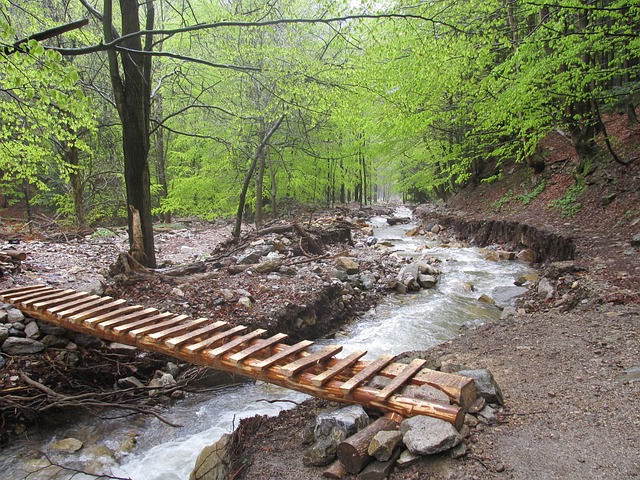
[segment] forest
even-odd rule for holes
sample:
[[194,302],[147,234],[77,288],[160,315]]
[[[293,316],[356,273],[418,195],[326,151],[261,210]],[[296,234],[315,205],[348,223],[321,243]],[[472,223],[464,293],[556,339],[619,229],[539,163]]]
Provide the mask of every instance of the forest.
[[616,139],[608,135],[601,115],[621,113],[637,124],[635,108],[639,98],[640,4],[639,0],[487,0],[408,2],[274,0],[268,1],[138,0],[70,1],[0,0],[0,200],[4,206],[23,203],[29,218],[37,205],[72,227],[137,223],[140,227],[139,262],[155,268],[153,223],[171,221],[172,217],[235,218],[234,236],[239,236],[243,218],[260,225],[266,218],[286,214],[294,205],[327,206],[348,202],[367,204],[400,196],[417,201],[444,199],[466,184],[490,183],[507,174],[500,166],[508,159],[526,163],[533,174],[543,168],[546,153],[539,142],[552,131],[569,140],[580,157],[576,178],[596,160],[596,137],[604,138],[610,160],[624,164],[631,161],[618,153]]

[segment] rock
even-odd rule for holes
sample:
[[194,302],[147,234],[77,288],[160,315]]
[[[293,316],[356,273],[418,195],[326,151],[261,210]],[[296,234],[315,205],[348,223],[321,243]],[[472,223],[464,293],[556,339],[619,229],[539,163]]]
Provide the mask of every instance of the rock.
[[391,216],[393,217],[388,217],[386,220],[389,225],[393,226],[393,225],[410,223],[411,219],[408,217],[399,217]]
[[339,442],[335,442],[329,438],[321,438],[303,452],[303,464],[306,466],[326,466],[335,460],[337,451],[337,446]]
[[314,435],[316,439],[324,437],[338,437],[337,432],[341,432],[345,435],[340,441],[352,435],[369,424],[369,418],[367,414],[360,405],[351,405],[335,411],[322,413],[317,416],[314,431]]
[[252,266],[250,265],[229,265],[227,268],[229,274],[234,275],[238,274],[247,270]]
[[413,453],[408,450],[404,450],[400,455],[396,463],[396,467],[403,469],[415,464],[423,457]]
[[624,383],[629,383],[640,382],[640,366],[636,365],[626,369],[622,375],[618,377],[618,380]]
[[352,259],[347,257],[337,257],[335,260],[335,264],[339,267],[343,268],[347,273],[348,275],[355,274],[359,273],[359,264]]
[[14,308],[7,311],[7,323],[11,323],[22,322],[25,318],[24,314],[19,310],[15,308]]
[[79,291],[83,291],[87,292],[92,295],[98,295],[100,296],[104,294],[105,290],[105,279],[102,277],[97,277],[89,280],[85,283],[80,285],[76,288]]
[[26,327],[24,323],[20,322],[14,322],[11,326],[14,330],[22,332],[24,332],[25,328]]
[[140,380],[135,377],[131,376],[123,378],[117,380],[117,386],[123,389],[132,388],[142,388],[145,386],[144,385]]
[[400,431],[394,430],[396,431],[381,431],[375,434],[368,447],[368,454],[374,457],[381,462],[386,462],[391,458],[395,449],[402,440],[403,436]]
[[413,237],[419,234],[420,232],[420,227],[417,226],[412,228],[405,233],[406,236]]
[[422,385],[418,386],[414,385],[409,385],[400,390],[401,395],[429,401],[434,401],[446,404],[450,404],[450,399],[447,394],[438,389],[428,385]]
[[632,247],[640,247],[640,233],[639,233],[635,235],[634,235],[631,240],[630,242]]
[[8,314],[6,310],[0,310],[0,324],[8,323],[7,322]]
[[238,305],[242,306],[246,308],[249,308],[253,307],[253,303],[251,299],[252,298],[246,297],[248,296],[244,296],[238,299]]
[[113,342],[109,345],[109,349],[118,354],[124,355],[130,357],[135,357],[138,352],[138,348],[133,346],[122,344],[117,342]]
[[408,449],[414,454],[425,455],[430,455],[444,451],[454,447],[459,444],[462,440],[461,436],[454,426],[447,422],[436,418],[425,416],[416,416],[405,420],[400,424],[400,429],[403,434],[403,440]]
[[539,280],[537,287],[537,292],[545,297],[546,300],[553,298],[555,291],[554,287],[552,286],[550,281],[545,277],[544,277]]
[[41,340],[43,344],[44,344],[48,347],[58,348],[65,347],[70,342],[66,337],[62,337],[54,335],[45,335]]
[[486,404],[486,400],[483,396],[479,396],[474,403],[467,408],[467,413],[475,414],[482,410],[485,406]]
[[229,434],[223,434],[221,438],[213,444],[203,449],[196,460],[194,469],[190,475],[189,480],[227,480],[229,477],[229,470],[231,442],[232,436]]
[[417,278],[417,282],[421,287],[426,289],[435,287],[437,283],[437,279],[436,277],[432,275],[428,275],[420,274]]
[[485,405],[478,413],[478,419],[486,423],[494,423],[497,419],[497,410],[489,405]]
[[436,224],[432,226],[432,227],[430,230],[431,233],[436,234],[440,233],[443,229],[444,228],[440,225]]
[[478,301],[482,303],[486,303],[490,305],[494,305],[497,303],[491,297],[485,294],[482,294],[478,299]]
[[49,450],[54,450],[59,452],[68,453],[72,453],[76,452],[82,448],[83,444],[80,440],[70,437],[58,441],[54,443],[49,445]]
[[348,275],[346,271],[342,268],[333,268],[328,271],[328,277],[332,279],[336,279],[342,282],[346,282],[348,279]]
[[466,455],[467,451],[467,447],[465,443],[461,442],[456,446],[449,450],[448,454],[450,458],[454,459],[458,459]]
[[521,261],[529,263],[535,263],[537,260],[537,254],[534,250],[530,249],[523,249],[517,253],[516,258]]
[[503,309],[500,319],[503,320],[508,318],[517,316],[517,309],[514,307],[510,306]]
[[86,334],[80,333],[75,333],[73,339],[74,343],[81,347],[88,348],[93,348],[101,346],[101,340],[94,336]]
[[485,260],[489,261],[496,262],[500,260],[500,258],[497,252],[493,251],[487,251],[484,256]]
[[69,332],[65,328],[54,325],[44,322],[39,322],[39,329],[43,335],[48,335],[65,336]]
[[373,236],[369,236],[366,241],[366,245],[371,247],[372,246],[378,243],[378,239],[377,238]]
[[268,260],[258,264],[251,269],[257,273],[263,274],[267,274],[278,270],[283,265],[279,260]]
[[9,336],[9,329],[4,326],[0,326],[0,344],[6,340]]
[[601,206],[607,206],[611,204],[617,197],[617,193],[610,193],[608,194],[607,194],[602,197],[600,202]]
[[26,338],[37,339],[40,335],[40,331],[38,327],[38,324],[34,321],[32,321],[25,326],[25,328],[24,332],[26,336]]
[[465,425],[469,427],[474,427],[478,425],[478,420],[474,415],[466,414],[465,413],[464,424]]
[[4,366],[6,362],[3,356],[0,355],[0,369]]
[[376,283],[376,278],[374,274],[372,273],[362,273],[359,277],[360,281],[362,284],[364,289],[367,290],[371,290],[375,287]]
[[492,289],[491,296],[495,302],[496,306],[500,308],[505,308],[509,306],[513,306],[517,298],[525,294],[529,290],[525,287],[513,286],[499,286]]
[[44,343],[36,340],[26,338],[14,337],[8,337],[2,345],[2,351],[7,354],[11,355],[32,354],[38,353],[42,351],[46,348]]
[[400,449],[398,449],[389,460],[384,462],[376,461],[371,463],[359,474],[358,479],[361,480],[382,480],[387,479],[393,470],[396,461],[400,454]]
[[502,260],[513,260],[516,258],[516,254],[517,253],[509,251],[499,250],[495,253],[497,253],[499,259]]
[[487,402],[503,405],[503,395],[499,386],[495,380],[490,370],[486,369],[477,369],[475,370],[462,370],[456,373],[459,375],[473,378],[476,386],[477,394],[485,398]]
[[174,363],[172,362],[167,362],[166,367],[167,372],[172,375],[175,379],[179,375],[180,371],[179,367]]
[[238,257],[237,258],[237,263],[240,265],[250,265],[258,263],[262,255],[261,252],[255,251],[249,251]]
[[159,385],[163,387],[174,385],[177,383],[172,374],[168,373],[164,373],[158,379]]

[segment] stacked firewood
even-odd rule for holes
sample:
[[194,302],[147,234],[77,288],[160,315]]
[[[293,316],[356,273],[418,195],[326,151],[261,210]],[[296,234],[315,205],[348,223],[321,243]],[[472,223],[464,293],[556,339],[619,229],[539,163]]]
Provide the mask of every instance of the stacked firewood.
[[0,277],[20,270],[21,262],[26,259],[27,254],[25,252],[21,252],[14,250],[6,249],[8,250],[0,250]]

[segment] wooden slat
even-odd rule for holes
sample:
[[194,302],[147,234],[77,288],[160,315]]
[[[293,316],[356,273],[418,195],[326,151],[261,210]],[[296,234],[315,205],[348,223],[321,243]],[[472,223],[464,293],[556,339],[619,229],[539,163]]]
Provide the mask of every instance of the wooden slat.
[[398,375],[382,390],[375,396],[379,400],[384,401],[422,368],[426,362],[426,359],[416,358],[411,363],[406,366],[402,372]]
[[74,294],[75,290],[68,289],[66,290],[56,290],[56,291],[38,298],[30,300],[22,301],[21,304],[26,307],[34,303],[40,302],[44,302],[54,300],[65,298],[65,299]]
[[44,296],[49,293],[55,292],[56,290],[49,287],[42,287],[39,289],[14,295],[11,296],[11,302],[14,304],[18,304],[24,301]]
[[142,319],[148,319],[149,317],[157,315],[160,312],[154,308],[147,308],[145,309],[137,310],[133,313],[132,313],[109,320],[99,322],[98,324],[93,324],[93,327],[101,331],[105,331],[120,325],[128,324],[128,323]]
[[[80,312],[89,310],[93,311],[94,308],[98,307],[103,305],[112,303],[114,301],[112,297],[99,297],[91,302],[87,303],[63,310],[57,312],[56,315],[60,318],[67,318],[72,316]],[[121,301],[120,304],[125,303],[125,301]]]
[[215,344],[215,343],[245,330],[247,330],[247,326],[236,326],[227,331],[221,332],[209,338],[195,344],[184,347],[191,353],[195,353],[211,346]]
[[184,321],[184,320],[190,318],[186,315],[178,315],[174,317],[167,320],[142,327],[136,329],[129,332],[129,335],[135,337],[149,334],[163,329],[169,327],[176,326]]
[[31,308],[38,310],[44,310],[66,303],[76,300],[76,299],[85,298],[89,296],[89,292],[76,292],[76,293],[60,298],[53,300],[39,301],[31,305]]
[[163,312],[150,317],[148,317],[132,321],[131,323],[127,323],[116,326],[112,328],[112,331],[117,334],[123,334],[134,329],[145,325],[152,324],[165,320],[169,318],[173,318],[177,316],[177,315],[170,312]]
[[262,329],[257,329],[253,331],[228,342],[221,346],[211,350],[207,351],[207,356],[212,356],[214,357],[223,355],[226,353],[243,344],[266,333],[266,330]]
[[96,295],[88,295],[79,299],[67,302],[62,303],[52,307],[46,309],[44,314],[51,315],[55,315],[59,312],[72,307],[89,303],[95,300],[101,298]]
[[122,306],[127,304],[126,300],[122,299],[118,299],[107,303],[93,307],[94,308],[85,307],[81,313],[65,315],[70,323],[78,324],[95,316],[100,316],[105,313],[120,309]]
[[100,323],[110,320],[114,319],[121,318],[133,312],[136,312],[143,309],[143,307],[139,305],[135,305],[131,306],[126,306],[122,308],[102,314],[103,315],[93,316],[83,321],[84,326],[94,328]]
[[304,340],[293,345],[288,347],[284,350],[271,356],[266,359],[261,361],[254,365],[252,365],[257,371],[261,371],[266,368],[268,368],[276,363],[281,360],[289,356],[297,353],[311,346],[315,342]]
[[190,331],[210,321],[208,318],[199,318],[191,321],[178,326],[173,327],[159,331],[148,335],[149,339],[154,341],[158,341],[162,339],[175,334],[177,335],[181,335]]
[[283,333],[279,333],[267,339],[261,340],[254,345],[248,347],[241,351],[236,353],[230,357],[229,356],[229,361],[234,365],[239,363],[251,356],[282,341],[289,336]]
[[324,347],[320,350],[290,363],[280,368],[282,372],[286,377],[292,377],[298,373],[306,369],[317,365],[341,351],[343,347],[338,345],[333,345]]
[[27,291],[41,288],[47,286],[44,284],[36,284],[38,285],[23,286],[15,287],[1,291],[0,292],[0,298],[3,298],[3,302],[4,300],[3,296],[4,297],[15,293]]
[[386,365],[392,361],[395,357],[394,355],[386,354],[373,361],[361,371],[340,386],[341,391],[348,394],[359,385],[373,376]]
[[228,322],[222,321],[218,321],[199,329],[171,339],[165,340],[165,344],[171,348],[175,348],[184,343],[194,340],[199,339],[203,336],[214,332],[222,328],[228,324]]
[[339,374],[351,366],[368,352],[365,350],[360,350],[352,353],[346,357],[340,360],[329,369],[311,379],[311,383],[316,386],[320,387],[337,375]]

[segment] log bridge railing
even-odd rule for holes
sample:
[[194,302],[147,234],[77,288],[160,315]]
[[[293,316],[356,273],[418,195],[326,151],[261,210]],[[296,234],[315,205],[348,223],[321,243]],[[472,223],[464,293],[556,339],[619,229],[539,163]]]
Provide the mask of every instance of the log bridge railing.
[[[0,291],[0,301],[14,305],[28,316],[82,333],[160,353],[184,361],[264,381],[333,401],[356,404],[384,412],[395,412],[405,417],[425,415],[441,418],[461,428],[465,411],[477,398],[473,379],[424,368],[426,360],[418,358],[407,364],[394,362],[395,356],[383,355],[372,361],[361,360],[367,351],[357,351],[342,358],[335,357],[342,350],[342,346],[326,346],[319,349],[312,349],[313,342],[305,340],[292,345],[285,343],[287,335],[279,333],[264,339],[266,332],[263,328],[250,331],[244,326],[233,326],[225,322],[202,318],[193,318],[138,305],[128,305],[127,301],[106,296],[102,297],[68,289],[58,289],[43,285],[34,285]],[[453,404],[447,404],[411,397],[398,392],[408,384],[432,386],[447,394]],[[382,389],[370,387],[366,382],[377,374],[390,378],[390,382]]]

